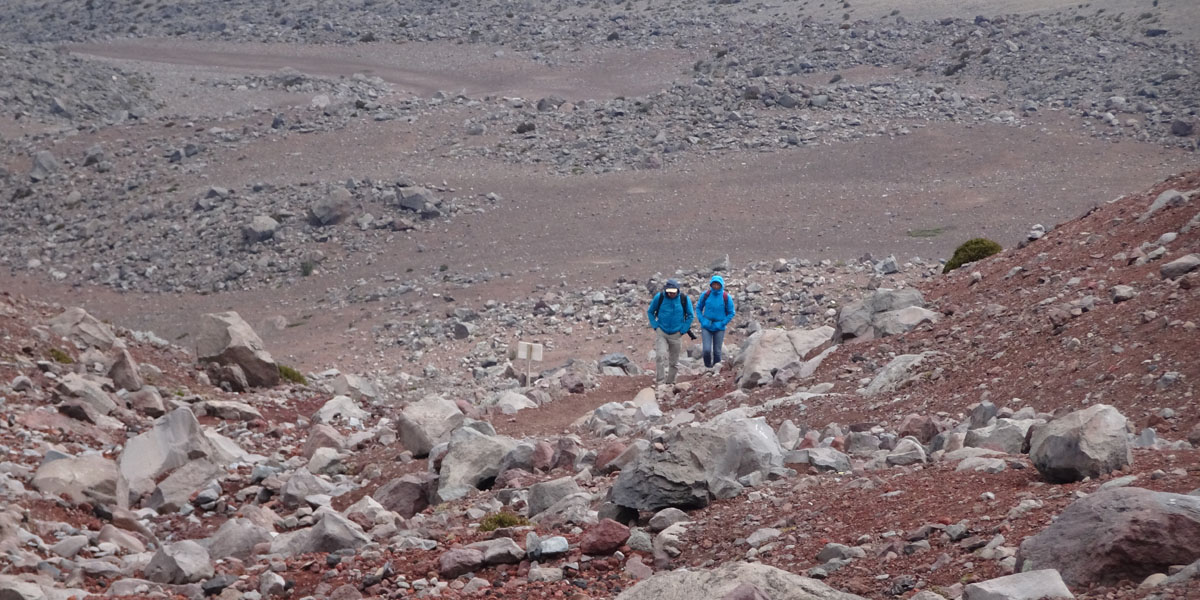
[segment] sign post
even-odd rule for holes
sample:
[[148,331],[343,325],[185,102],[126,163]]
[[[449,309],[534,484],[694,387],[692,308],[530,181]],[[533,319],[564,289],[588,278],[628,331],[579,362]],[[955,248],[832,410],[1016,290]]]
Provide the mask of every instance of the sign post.
[[531,363],[534,361],[541,362],[543,359],[543,344],[524,342],[518,342],[517,351],[517,359],[526,359],[526,375],[525,386],[531,385]]

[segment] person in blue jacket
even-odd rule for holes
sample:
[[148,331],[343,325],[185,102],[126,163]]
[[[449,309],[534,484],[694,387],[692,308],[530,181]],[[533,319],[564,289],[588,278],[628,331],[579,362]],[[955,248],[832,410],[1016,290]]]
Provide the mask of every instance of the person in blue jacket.
[[708,289],[698,298],[695,310],[701,329],[703,361],[706,367],[710,368],[722,361],[722,347],[726,328],[736,314],[734,302],[726,291],[723,278],[719,275],[713,275]]
[[687,296],[681,292],[679,282],[674,279],[669,279],[661,292],[655,295],[647,311],[650,326],[658,333],[655,346],[656,360],[656,384],[674,384],[677,373],[677,365],[680,353],[682,335],[689,330],[694,317],[694,310]]

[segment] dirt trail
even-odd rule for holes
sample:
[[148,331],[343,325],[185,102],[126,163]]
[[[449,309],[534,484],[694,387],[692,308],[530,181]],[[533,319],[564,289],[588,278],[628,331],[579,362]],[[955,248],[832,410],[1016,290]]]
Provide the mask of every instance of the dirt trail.
[[156,39],[68,45],[66,49],[78,55],[129,62],[215,69],[233,73],[266,74],[289,68],[314,76],[337,78],[361,74],[380,77],[403,91],[427,97],[438,91],[471,96],[517,96],[535,99],[556,94],[569,99],[609,99],[619,96],[644,94],[659,90],[677,76],[691,59],[687,52],[672,50],[645,51],[614,49],[594,52],[574,64],[552,67],[493,48],[476,45],[467,46],[445,43],[373,44],[368,47],[334,47],[256,44],[219,44]]

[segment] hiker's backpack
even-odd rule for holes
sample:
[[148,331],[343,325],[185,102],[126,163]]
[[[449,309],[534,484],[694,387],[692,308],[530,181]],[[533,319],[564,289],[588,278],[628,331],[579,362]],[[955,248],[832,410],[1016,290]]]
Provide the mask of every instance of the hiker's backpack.
[[[660,292],[656,297],[652,312],[656,321],[658,318],[658,313],[663,301],[665,297],[664,293]],[[680,292],[679,296],[682,313],[686,316],[688,313],[688,303],[686,295]]]
[[[704,307],[707,300],[711,293],[711,289],[705,292],[700,299],[697,308],[697,312],[703,314]],[[728,306],[729,300],[729,296],[728,291],[722,290],[723,296],[723,301],[727,307]],[[729,312],[727,308],[725,312]]]

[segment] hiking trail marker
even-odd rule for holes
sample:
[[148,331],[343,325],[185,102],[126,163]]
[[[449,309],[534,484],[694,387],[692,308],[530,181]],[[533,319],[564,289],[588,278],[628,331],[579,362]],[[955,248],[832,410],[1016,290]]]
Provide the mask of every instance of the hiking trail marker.
[[517,359],[526,359],[526,375],[525,386],[531,385],[531,364],[533,361],[542,362],[544,349],[542,344],[525,342],[518,342],[517,349]]

